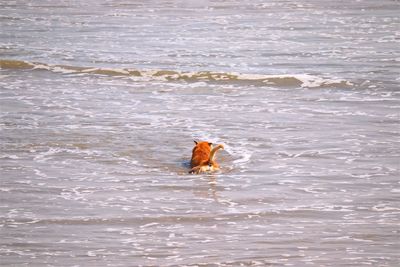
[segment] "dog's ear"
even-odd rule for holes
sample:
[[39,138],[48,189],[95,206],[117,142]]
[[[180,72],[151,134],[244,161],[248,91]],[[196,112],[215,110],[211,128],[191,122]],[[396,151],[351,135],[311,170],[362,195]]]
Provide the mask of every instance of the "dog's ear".
[[214,144],[210,142],[208,144],[210,147]]
[[197,146],[198,142],[194,140],[194,142]]

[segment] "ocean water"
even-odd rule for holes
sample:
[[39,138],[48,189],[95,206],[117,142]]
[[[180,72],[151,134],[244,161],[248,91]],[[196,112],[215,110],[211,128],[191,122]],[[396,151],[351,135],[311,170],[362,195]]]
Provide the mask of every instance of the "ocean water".
[[[128,1],[120,0],[56,1],[2,0],[0,8],[0,266],[394,266],[400,265],[400,49],[400,1],[333,1],[237,1]],[[212,174],[188,175],[193,139],[225,144],[217,156],[222,171]]]

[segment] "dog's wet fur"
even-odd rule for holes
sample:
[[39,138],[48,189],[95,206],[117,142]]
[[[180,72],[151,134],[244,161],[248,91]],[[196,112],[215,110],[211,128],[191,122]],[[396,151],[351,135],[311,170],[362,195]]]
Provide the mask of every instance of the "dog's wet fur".
[[192,155],[190,163],[191,171],[190,169],[189,173],[196,173],[194,174],[214,172],[219,170],[219,166],[215,160],[216,152],[220,149],[224,149],[224,147],[221,143],[214,146],[212,143],[203,141],[199,142],[195,141],[195,146],[192,151]]

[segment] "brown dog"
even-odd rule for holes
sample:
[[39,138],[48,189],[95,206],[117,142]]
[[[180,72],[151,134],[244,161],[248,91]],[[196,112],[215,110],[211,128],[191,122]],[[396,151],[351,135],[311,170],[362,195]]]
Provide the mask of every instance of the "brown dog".
[[206,142],[198,142],[194,141],[196,145],[193,149],[192,153],[191,164],[191,169],[188,173],[194,173],[198,174],[204,172],[211,172],[219,170],[219,166],[214,159],[216,152],[220,149],[224,149],[223,145],[219,144],[214,147],[212,143]]

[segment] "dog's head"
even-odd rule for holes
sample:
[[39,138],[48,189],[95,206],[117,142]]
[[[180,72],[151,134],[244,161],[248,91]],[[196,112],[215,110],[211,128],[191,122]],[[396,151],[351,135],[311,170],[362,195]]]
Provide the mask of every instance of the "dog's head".
[[195,146],[205,146],[209,145],[207,146],[212,147],[213,143],[204,141],[198,141],[194,140]]
[[213,144],[211,142],[201,141],[194,141],[195,145],[194,150],[198,150],[209,151],[212,149]]

